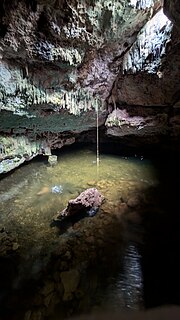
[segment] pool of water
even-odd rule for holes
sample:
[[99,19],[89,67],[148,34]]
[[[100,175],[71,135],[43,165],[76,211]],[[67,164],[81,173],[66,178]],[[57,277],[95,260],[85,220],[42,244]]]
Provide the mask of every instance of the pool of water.
[[[43,252],[50,253],[59,236],[50,225],[53,218],[57,213],[65,208],[69,200],[78,196],[80,192],[91,187],[96,187],[104,196],[106,200],[102,207],[106,213],[118,215],[119,204],[126,201],[130,194],[144,194],[148,189],[158,185],[158,180],[155,169],[151,161],[140,157],[125,157],[113,155],[103,154],[100,157],[99,167],[97,168],[95,152],[87,148],[83,148],[71,151],[67,150],[58,153],[58,162],[56,166],[51,167],[48,163],[46,158],[33,161],[19,168],[12,173],[4,177],[0,181],[0,225],[11,233],[16,235],[21,254],[25,256],[27,260],[32,260],[36,261],[37,256]],[[141,241],[139,234],[142,230],[134,230],[126,232],[126,244],[123,251],[119,250],[114,259],[116,265],[115,269],[110,270],[108,277],[105,274],[106,279],[101,281],[102,286],[98,287],[92,310],[117,309],[117,308],[126,309],[138,309],[143,307],[143,282],[141,266],[141,254],[139,250],[139,246]],[[44,262],[40,262],[36,265],[31,266],[31,272],[35,272],[42,267]],[[61,192],[53,192],[53,187],[58,187]],[[29,263],[23,268],[28,274]],[[58,315],[54,315],[53,319],[57,319]],[[127,237],[128,232],[132,235]],[[107,268],[110,268],[111,262]]]
[[[92,187],[96,187],[102,192],[106,199],[106,202],[115,205],[123,194],[125,198],[127,193],[131,191],[144,190],[149,187],[157,184],[157,180],[154,168],[150,161],[134,157],[123,157],[111,155],[101,155],[99,168],[97,170],[96,161],[96,155],[93,151],[86,149],[69,152],[62,152],[58,157],[58,162],[56,166],[52,167],[48,165],[47,158],[42,161],[33,161],[19,168],[11,174],[0,180],[0,208],[1,212],[0,221],[1,225],[6,226],[8,230],[15,230],[18,235],[22,234],[22,238],[26,231],[31,237],[31,241],[43,241],[47,237],[49,232],[51,237],[52,233],[49,227],[50,222],[56,213],[66,207],[68,200],[77,197],[84,189]],[[56,193],[52,191],[54,186],[59,186],[63,189],[61,193]],[[22,239],[24,243],[28,239]]]

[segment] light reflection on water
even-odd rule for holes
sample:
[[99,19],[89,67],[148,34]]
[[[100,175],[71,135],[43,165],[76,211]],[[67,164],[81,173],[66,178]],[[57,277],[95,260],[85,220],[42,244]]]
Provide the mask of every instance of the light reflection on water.
[[[20,168],[0,181],[0,223],[11,231],[16,231],[21,247],[36,245],[33,250],[33,254],[38,254],[38,250],[43,250],[43,246],[48,243],[48,249],[56,236],[50,227],[53,216],[67,205],[68,200],[74,198],[85,189],[91,187],[97,187],[105,197],[111,211],[113,210],[115,203],[119,201],[122,196],[126,198],[126,193],[137,190],[143,190],[157,183],[155,172],[153,167],[150,161],[133,158],[124,158],[112,155],[101,155],[99,169],[97,178],[96,161],[96,155],[93,151],[86,149],[69,152],[62,152],[58,158],[58,164],[54,167],[50,167],[46,162],[32,162],[27,165]],[[116,307],[136,309],[140,302],[142,293],[142,278],[140,264],[140,257],[135,244],[130,243],[125,252],[120,265],[122,271],[115,278],[111,278],[102,303]],[[62,186],[62,193],[53,193],[51,189],[55,186]]]
[[[95,309],[93,306],[92,312],[115,312],[131,310],[138,310],[144,308],[143,301],[143,280],[141,266],[141,256],[138,250],[138,244],[134,242],[130,241],[127,245],[125,249],[122,254],[122,249],[119,253],[119,256],[113,258],[117,260],[117,271],[114,276],[110,275],[108,279],[106,279],[108,284],[104,288],[99,290],[94,298],[95,302]],[[51,320],[57,320],[56,319]]]
[[[59,156],[57,166],[51,168],[48,164],[40,162],[32,162],[18,169],[10,175],[0,181],[0,197],[1,201],[0,208],[3,214],[1,223],[8,223],[13,217],[19,219],[18,224],[27,225],[37,227],[37,220],[45,229],[49,220],[58,210],[62,210],[66,205],[68,200],[77,196],[83,190],[92,186],[103,189],[104,195],[110,201],[118,201],[121,195],[121,191],[125,192],[131,189],[141,188],[145,188],[156,183],[156,179],[154,169],[150,162],[134,158],[125,159],[119,156],[103,155],[100,158],[100,163],[98,179],[97,180],[96,157],[95,153],[89,150],[79,150],[69,153],[63,153]],[[63,194],[52,193],[51,188],[57,185],[61,185],[63,189]]]
[[117,278],[111,280],[111,284],[107,291],[107,300],[109,305],[113,306],[113,308],[115,311],[117,307],[121,309],[137,309],[139,308],[143,298],[142,297],[143,286],[141,266],[141,257],[138,251],[137,247],[134,243],[130,243],[124,252],[121,270]]

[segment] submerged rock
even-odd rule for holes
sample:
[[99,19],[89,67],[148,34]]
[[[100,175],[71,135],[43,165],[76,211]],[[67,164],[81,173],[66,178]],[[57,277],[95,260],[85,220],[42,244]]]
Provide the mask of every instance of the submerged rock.
[[49,187],[45,186],[36,194],[39,195],[43,195],[49,193],[50,191]]
[[5,230],[6,229],[2,226],[0,226],[0,257],[4,257],[5,256],[10,255],[18,250],[19,246],[18,242],[17,241],[16,236],[9,232]]
[[37,194],[38,195],[43,195],[51,192],[52,193],[60,193],[60,195],[63,191],[63,189],[62,185],[56,185],[50,188],[48,186],[44,186]]
[[52,166],[55,166],[57,163],[57,156],[55,155],[49,155],[48,159],[48,163]]
[[63,189],[64,188],[60,185],[55,185],[57,186],[53,186],[51,189],[51,192],[54,193],[62,193]]
[[99,208],[98,207],[95,207],[91,208],[91,209],[87,211],[87,213],[89,217],[93,217],[97,212]]
[[62,284],[63,282],[64,292],[63,301],[65,301],[72,300],[73,296],[73,294],[77,289],[78,285],[80,281],[80,275],[78,271],[79,270],[73,269],[72,270],[61,272],[60,276],[61,278]]

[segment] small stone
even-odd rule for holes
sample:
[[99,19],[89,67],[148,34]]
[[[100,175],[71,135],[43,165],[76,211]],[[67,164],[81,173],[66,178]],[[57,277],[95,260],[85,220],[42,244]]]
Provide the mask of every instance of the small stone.
[[55,155],[49,155],[48,159],[48,163],[52,166],[56,165],[57,163],[57,156]]
[[97,182],[94,180],[90,181],[86,184],[89,186],[96,186]]
[[1,225],[0,226],[0,233],[6,232],[5,231],[5,227]]
[[[39,195],[43,195],[49,193],[50,191],[49,187],[45,186],[36,194]],[[27,210],[26,209],[26,211],[27,211]],[[30,213],[31,213],[31,212],[30,211]]]
[[15,242],[14,244],[13,242],[12,250],[15,251],[19,248],[19,244]]
[[119,212],[120,214],[124,214],[128,209],[128,207],[126,203],[121,203],[119,207]]
[[127,205],[132,208],[133,208],[139,205],[139,201],[138,197],[134,197],[136,196],[132,197],[129,199],[128,200]]

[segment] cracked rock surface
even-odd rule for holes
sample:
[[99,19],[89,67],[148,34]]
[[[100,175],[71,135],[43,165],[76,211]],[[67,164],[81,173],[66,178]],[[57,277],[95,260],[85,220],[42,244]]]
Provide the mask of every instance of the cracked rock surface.
[[[130,130],[124,129],[122,113],[133,113],[133,117],[142,117],[143,128],[148,118],[148,130],[141,131],[145,137],[168,134],[177,140],[180,130],[179,123],[180,77],[179,32],[179,1],[166,1],[163,8],[160,0],[123,0],[119,1],[87,0],[60,1],[34,0],[7,1],[3,0],[0,5],[0,150],[1,172],[6,172],[18,165],[14,158],[18,156],[21,160],[19,164],[31,158],[31,152],[25,158],[26,150],[22,145],[21,151],[15,152],[17,143],[11,144],[13,156],[9,157],[9,147],[7,135],[11,135],[18,143],[19,135],[31,145],[36,141],[41,145],[45,144],[48,150],[65,145],[63,140],[75,141],[78,134],[94,130],[97,124],[97,112],[98,114],[98,126],[107,126],[106,133],[110,136],[137,136],[142,128],[139,124],[130,126]],[[119,110],[117,119],[112,123],[115,115],[114,110]],[[13,163],[11,168],[7,166],[9,159]],[[43,153],[41,146],[35,154]],[[139,109],[144,110],[139,115]],[[155,123],[155,127],[149,124]]]

